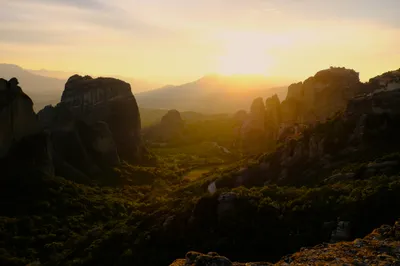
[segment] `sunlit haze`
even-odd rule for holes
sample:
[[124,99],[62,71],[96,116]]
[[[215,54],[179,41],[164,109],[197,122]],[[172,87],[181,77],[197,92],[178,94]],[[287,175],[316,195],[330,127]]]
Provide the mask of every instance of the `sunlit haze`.
[[400,1],[396,0],[338,0],[332,1],[310,0],[114,0],[0,0],[0,62],[5,63],[14,63],[30,69],[40,69],[87,73],[95,75],[117,75],[148,79],[164,83],[179,83],[193,80],[209,73],[232,74],[259,74],[301,80],[321,69],[331,66],[342,66],[355,69],[361,73],[361,79],[365,80],[386,70],[399,68],[400,58],[400,20],[398,16]]

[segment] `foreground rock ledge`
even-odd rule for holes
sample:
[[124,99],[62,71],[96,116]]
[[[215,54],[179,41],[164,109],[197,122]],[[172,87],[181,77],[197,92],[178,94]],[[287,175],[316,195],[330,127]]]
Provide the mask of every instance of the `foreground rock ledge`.
[[226,266],[230,265],[237,266],[253,266],[282,265],[366,265],[400,265],[400,220],[398,220],[394,226],[384,225],[374,231],[363,239],[357,239],[351,242],[342,242],[334,244],[321,244],[311,248],[302,248],[299,252],[283,257],[280,261],[275,264],[266,262],[246,263],[232,263],[226,258],[215,253],[204,254],[193,252],[188,252],[185,259],[179,259],[173,262],[170,266]]

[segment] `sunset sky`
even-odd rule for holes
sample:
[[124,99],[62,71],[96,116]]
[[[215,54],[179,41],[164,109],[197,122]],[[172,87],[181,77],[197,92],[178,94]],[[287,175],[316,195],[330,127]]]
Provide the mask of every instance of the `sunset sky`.
[[71,71],[101,75],[120,75],[139,78],[154,79],[168,83],[178,83],[192,80],[208,73],[237,74],[262,74],[270,76],[281,76],[298,79],[304,79],[319,70],[331,66],[343,66],[353,68],[360,72],[363,80],[386,71],[400,68],[400,0],[190,0],[0,0],[0,63],[14,63],[26,68]]

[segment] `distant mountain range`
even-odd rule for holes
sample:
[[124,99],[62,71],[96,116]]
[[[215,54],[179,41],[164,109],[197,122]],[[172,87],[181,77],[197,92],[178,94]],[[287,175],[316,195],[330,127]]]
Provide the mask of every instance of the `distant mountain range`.
[[[237,75],[231,76],[211,75],[207,75],[195,81],[177,86],[173,85],[163,86],[142,80],[129,78],[118,76],[113,77],[123,80],[131,84],[132,90],[136,98],[140,108],[161,109],[176,109],[180,111],[191,111],[205,113],[232,113],[241,109],[248,109],[251,101],[257,97],[268,97],[276,93],[282,101],[286,96],[287,90],[287,86],[278,86],[287,83],[281,80],[269,78],[261,76]],[[43,69],[39,70],[29,70],[13,64],[0,64],[0,77],[7,79],[14,77],[18,79],[25,92],[30,95],[34,103],[34,107],[35,111],[39,111],[46,105],[59,103],[59,101],[67,79],[75,73],[59,71],[51,71]],[[151,90],[149,89],[160,87],[157,89]]]
[[[71,72],[44,70],[46,69],[37,70],[25,69],[17,65],[11,64],[0,64],[0,77],[2,78],[9,79],[15,77],[19,80],[21,87],[23,87],[25,92],[31,97],[34,103],[34,110],[37,111],[41,110],[45,106],[51,104],[55,104],[59,102],[66,82],[68,78],[76,73]],[[119,76],[112,76],[125,81],[131,84],[132,90],[134,94],[143,91],[155,88],[161,86],[161,84],[148,82],[144,80],[130,78]]]
[[[134,79],[134,78],[117,75],[105,75],[108,76],[113,77],[124,81],[129,83],[132,87],[132,91],[134,94],[145,91],[160,87],[164,84],[156,82],[152,82],[142,79]],[[91,74],[86,73],[77,73],[73,72],[55,71],[43,69],[39,69],[41,70],[27,70],[32,73],[43,76],[57,78],[65,80],[65,81],[74,74],[89,75]]]
[[34,103],[34,107],[35,111],[42,109],[45,105],[52,104],[59,102],[66,80],[67,79],[62,79],[38,75],[31,72],[16,65],[8,64],[0,64],[0,77],[2,78],[9,79],[15,77],[19,80],[20,86],[24,88],[24,92],[28,94],[32,99]]
[[145,108],[177,109],[180,111],[194,111],[204,113],[231,113],[241,109],[248,109],[251,102],[254,98],[261,97],[269,97],[276,93],[282,101],[286,96],[287,90],[287,86],[282,86],[283,81],[262,76],[237,75],[231,76],[207,75],[196,81],[176,86],[169,85],[161,88],[136,94],[135,96],[140,107]]

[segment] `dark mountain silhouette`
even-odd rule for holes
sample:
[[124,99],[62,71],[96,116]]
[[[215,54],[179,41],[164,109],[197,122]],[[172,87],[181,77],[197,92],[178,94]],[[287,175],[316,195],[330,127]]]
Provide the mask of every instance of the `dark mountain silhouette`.
[[[133,78],[124,76],[116,75],[109,75],[124,81],[130,84],[131,84],[133,92],[136,93],[150,90],[162,86],[163,84],[159,82],[153,82],[145,79]],[[73,76],[77,72],[57,71],[44,69],[36,70],[27,69],[27,71],[31,72],[31,73],[43,76],[57,78],[62,79],[66,81],[69,77]],[[79,73],[82,74],[84,73]]]

